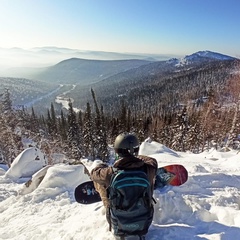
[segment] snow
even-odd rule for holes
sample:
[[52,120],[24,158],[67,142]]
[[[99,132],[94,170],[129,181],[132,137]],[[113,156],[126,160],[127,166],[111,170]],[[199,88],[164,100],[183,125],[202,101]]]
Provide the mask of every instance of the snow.
[[[151,240],[164,240],[175,239],[179,240],[194,239],[228,240],[233,239],[240,239],[240,172],[239,153],[235,150],[224,152],[213,149],[199,154],[176,152],[159,143],[147,139],[140,147],[140,152],[156,158],[159,166],[177,163],[184,165],[189,173],[189,179],[185,184],[179,187],[166,187],[160,191],[155,189],[154,196],[157,202],[154,207],[155,211],[153,221],[146,239]],[[82,239],[86,240],[97,239],[111,240],[115,238],[108,230],[108,225],[105,219],[105,212],[101,202],[89,205],[81,205],[75,201],[73,192],[75,187],[82,182],[86,181],[90,178],[85,173],[83,165],[68,165],[61,163],[51,166],[47,166],[34,173],[27,189],[25,183],[31,178],[21,177],[16,173],[23,172],[24,165],[16,165],[12,171],[13,178],[9,178],[8,173],[9,171],[5,165],[0,165],[0,239],[36,240],[40,239],[53,240],[60,239],[69,240]],[[86,159],[82,161],[86,166],[90,170],[100,162],[99,160],[93,162]]]
[[202,62],[202,59],[200,58],[206,58],[214,60],[223,60],[221,61],[228,60],[232,60],[236,59],[236,58],[222,54],[210,51],[201,51],[194,53],[190,55],[186,55],[186,56],[177,60],[176,59],[172,59],[172,62],[176,64],[174,65],[178,67],[191,64],[193,62]]
[[[62,108],[64,108],[68,110],[69,108],[69,102],[70,100],[72,104],[74,101],[74,99],[72,98],[67,97],[67,93],[68,94],[76,88],[76,85],[73,84],[71,89],[62,93],[62,94],[56,97],[55,102],[62,105]],[[83,111],[83,109],[79,108],[73,107],[73,109],[77,114],[79,111]],[[66,84],[64,85],[71,86],[71,84],[69,85],[70,84]],[[65,86],[63,85],[62,85],[60,86]]]
[[11,166],[12,167],[8,169],[6,173],[6,177],[14,179],[17,179],[21,177],[27,177],[32,176],[32,174],[39,170],[47,164],[47,162],[46,158],[42,152],[41,151],[41,150],[35,147],[30,147],[21,152],[13,161]]

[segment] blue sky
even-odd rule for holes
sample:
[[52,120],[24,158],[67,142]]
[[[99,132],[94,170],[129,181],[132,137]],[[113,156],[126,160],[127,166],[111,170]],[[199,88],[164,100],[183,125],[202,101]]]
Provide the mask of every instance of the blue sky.
[[204,50],[214,51],[233,56],[240,56],[240,32],[239,28],[240,24],[240,0],[0,0],[0,29],[1,33],[0,42],[0,47],[6,48],[19,47],[27,49],[34,47],[53,46],[80,49],[81,50],[94,50],[116,52],[187,55],[197,51]]

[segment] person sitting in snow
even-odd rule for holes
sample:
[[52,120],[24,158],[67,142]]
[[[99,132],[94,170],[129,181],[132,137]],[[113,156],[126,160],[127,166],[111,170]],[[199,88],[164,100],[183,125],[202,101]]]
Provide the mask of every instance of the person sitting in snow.
[[114,145],[114,149],[116,153],[117,160],[112,167],[104,163],[100,164],[91,171],[91,178],[93,181],[96,189],[99,193],[106,210],[106,214],[107,220],[110,226],[109,229],[113,229],[113,233],[116,239],[144,239],[153,218],[153,194],[155,178],[158,166],[156,159],[150,157],[138,155],[139,149],[139,142],[136,136],[130,133],[123,133],[116,137]]

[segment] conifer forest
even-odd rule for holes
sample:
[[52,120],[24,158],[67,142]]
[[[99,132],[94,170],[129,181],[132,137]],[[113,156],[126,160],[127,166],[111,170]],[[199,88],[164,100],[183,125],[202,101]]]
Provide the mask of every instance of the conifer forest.
[[[11,90],[6,88],[1,94],[0,111],[0,147],[1,151],[0,160],[9,163],[24,149],[21,143],[22,138],[31,138],[47,156],[51,164],[51,154],[56,153],[64,153],[71,162],[79,162],[82,158],[108,160],[110,155],[109,145],[112,145],[116,136],[123,131],[136,133],[140,141],[150,138],[176,151],[190,151],[194,153],[198,153],[211,148],[239,148],[240,124],[240,113],[239,109],[240,99],[240,76],[239,71],[232,72],[228,68],[229,63],[219,67],[219,64],[210,68],[202,68],[198,71],[179,72],[169,78],[158,76],[139,79],[138,84],[134,81],[124,85],[126,94],[123,98],[115,92],[120,90],[121,86],[113,93],[110,85],[103,90],[102,86],[93,84],[88,92],[89,96],[85,98],[84,109],[83,100],[74,96],[75,104],[81,104],[81,111],[75,111],[70,97],[68,102],[69,108],[64,110],[56,110],[56,103],[52,102],[45,114],[37,114],[34,108],[13,108]],[[106,92],[110,94],[106,99]]]

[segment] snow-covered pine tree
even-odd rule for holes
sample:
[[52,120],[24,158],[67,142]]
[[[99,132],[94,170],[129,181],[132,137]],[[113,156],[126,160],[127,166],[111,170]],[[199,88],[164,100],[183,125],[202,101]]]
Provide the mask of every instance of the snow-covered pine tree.
[[63,141],[67,140],[67,131],[68,127],[66,119],[62,110],[61,111],[61,112],[58,125],[59,127],[59,131],[58,131]]
[[31,128],[33,131],[39,129],[39,121],[36,115],[33,106],[31,109],[30,122],[31,120]]
[[103,106],[101,106],[101,114],[102,130],[102,136],[101,143],[99,151],[100,157],[101,160],[106,161],[109,159],[110,152],[109,151],[107,140],[107,133],[105,121],[103,109]]
[[51,129],[53,133],[57,133],[57,123],[55,109],[53,103],[51,103],[50,111],[51,117],[51,128],[53,129]]
[[83,152],[85,157],[89,157],[90,158],[95,159],[95,147],[93,137],[94,132],[93,129],[93,122],[91,108],[91,107],[88,101],[86,109],[84,113],[83,136]]
[[2,110],[5,111],[11,111],[12,109],[12,102],[10,94],[9,89],[5,88],[2,99]]
[[109,155],[108,150],[107,137],[106,130],[105,126],[104,119],[103,107],[101,105],[101,112],[100,112],[96,98],[95,93],[93,89],[91,89],[91,93],[94,101],[95,109],[95,127],[92,129],[94,130],[93,139],[95,147],[96,155],[98,157],[102,160],[105,161],[107,160]]
[[174,127],[174,137],[172,146],[174,146],[176,150],[183,151],[187,150],[186,149],[186,144],[187,136],[189,128],[189,120],[186,106],[184,106],[181,112],[182,113],[177,114],[176,124]]
[[80,137],[79,126],[78,128],[76,113],[74,112],[72,103],[70,99],[69,100],[68,119],[68,128],[67,137],[68,145],[71,150],[70,154],[71,158],[75,159],[77,162],[81,158],[83,154],[82,150],[80,146],[81,141]]

